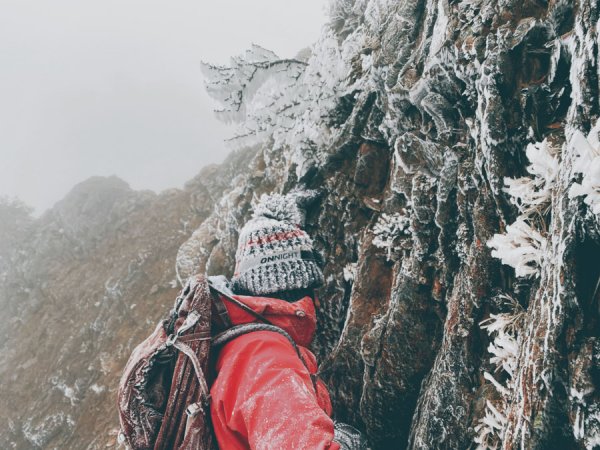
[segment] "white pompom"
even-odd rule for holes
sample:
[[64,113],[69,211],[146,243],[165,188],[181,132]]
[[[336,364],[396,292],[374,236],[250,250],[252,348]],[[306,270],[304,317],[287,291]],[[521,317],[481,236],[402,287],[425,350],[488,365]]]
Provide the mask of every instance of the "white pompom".
[[304,209],[310,202],[317,198],[318,194],[317,191],[311,190],[306,191],[293,191],[286,195],[282,195],[277,193],[269,194],[263,194],[254,209],[253,218],[265,217],[288,222],[303,227],[305,222],[306,211]]

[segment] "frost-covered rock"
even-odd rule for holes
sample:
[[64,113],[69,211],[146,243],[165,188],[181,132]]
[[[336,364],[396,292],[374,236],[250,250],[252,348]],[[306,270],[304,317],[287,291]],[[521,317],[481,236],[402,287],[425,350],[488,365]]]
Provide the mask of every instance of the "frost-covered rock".
[[344,267],[343,272],[344,280],[347,282],[353,282],[356,276],[356,269],[357,271],[356,263],[349,263]]
[[595,126],[590,132],[587,138],[579,131],[575,132],[570,143],[577,155],[573,170],[575,174],[582,174],[582,179],[580,183],[574,183],[569,192],[570,197],[574,197],[583,196],[585,202],[594,214],[600,215],[600,143],[598,135],[600,131],[600,121],[598,121]]

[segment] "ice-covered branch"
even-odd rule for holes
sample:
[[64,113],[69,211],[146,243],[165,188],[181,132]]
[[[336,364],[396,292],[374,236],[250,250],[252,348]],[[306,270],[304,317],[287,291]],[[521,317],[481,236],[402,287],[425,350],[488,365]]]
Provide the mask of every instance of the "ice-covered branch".
[[288,148],[287,162],[295,165],[300,173],[310,165],[305,162],[325,159],[315,157],[315,149],[325,147],[332,135],[329,119],[340,97],[345,93],[346,85],[345,80],[350,69],[347,60],[343,55],[344,50],[331,32],[325,32],[311,48],[311,53],[306,62],[298,59],[281,59],[274,53],[255,45],[244,54],[232,59],[229,66],[202,65],[209,94],[221,104],[222,108],[216,112],[218,118],[226,122],[236,124],[237,128],[227,143],[230,147],[237,148],[251,146],[272,139],[272,149]]
[[373,245],[386,250],[386,256],[388,260],[393,260],[392,256],[397,249],[399,240],[403,237],[410,236],[411,232],[411,223],[410,214],[407,209],[403,208],[400,212],[389,215],[389,214],[382,213],[377,222],[373,228],[374,239],[373,240]]
[[538,275],[546,245],[546,239],[538,224],[543,223],[545,211],[550,205],[552,192],[555,187],[559,164],[555,151],[547,140],[527,145],[526,154],[530,163],[526,168],[531,176],[516,178],[504,178],[505,187],[504,191],[509,194],[511,202],[519,208],[520,214],[514,223],[507,226],[505,233],[496,234],[487,243],[488,247],[492,248],[492,256],[499,258],[503,263],[513,267],[517,277],[530,277]]
[[248,114],[247,107],[252,104],[255,97],[268,81],[275,80],[280,87],[288,87],[296,83],[308,63],[294,59],[281,59],[276,54],[257,45],[254,45],[242,55],[231,58],[230,66],[219,66],[206,63],[202,63],[201,67],[206,80],[206,87],[209,95],[220,103],[224,107],[216,111],[217,117],[227,123],[240,123],[247,119]]

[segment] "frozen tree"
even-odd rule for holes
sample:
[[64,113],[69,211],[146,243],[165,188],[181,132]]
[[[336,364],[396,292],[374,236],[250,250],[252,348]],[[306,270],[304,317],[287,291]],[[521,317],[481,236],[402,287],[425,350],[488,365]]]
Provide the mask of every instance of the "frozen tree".
[[352,53],[355,44],[340,46],[333,32],[325,32],[312,47],[307,61],[296,59],[281,59],[272,52],[255,45],[243,55],[233,58],[229,66],[216,66],[204,63],[203,68],[209,94],[221,104],[223,108],[216,111],[217,117],[226,122],[235,124],[237,128],[228,142],[233,148],[243,148],[272,140],[272,148],[284,151],[287,162],[296,166],[298,176],[302,176],[312,166],[323,163],[326,157],[323,151],[331,142],[337,131],[331,124],[339,98],[348,92],[344,81],[350,69],[347,53]]
[[238,124],[238,129],[230,141],[233,146],[246,147],[265,140],[272,134],[275,127],[289,128],[294,118],[294,112],[300,101],[294,94],[299,79],[306,68],[306,62],[294,59],[281,59],[276,54],[257,45],[254,45],[242,55],[231,58],[230,66],[219,66],[203,63],[202,69],[205,76],[208,93],[222,105],[222,109],[216,111],[217,117],[227,123]]
[[409,211],[405,208],[401,211],[390,215],[383,213],[379,218],[373,228],[374,239],[373,240],[373,245],[386,251],[386,256],[388,260],[392,260],[394,255],[398,252],[400,245],[400,240],[409,236],[411,232],[410,225],[410,218]]

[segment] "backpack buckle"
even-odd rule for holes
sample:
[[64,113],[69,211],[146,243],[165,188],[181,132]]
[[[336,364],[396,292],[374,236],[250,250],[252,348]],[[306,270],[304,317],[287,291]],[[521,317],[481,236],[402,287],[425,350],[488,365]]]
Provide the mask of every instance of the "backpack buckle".
[[179,338],[178,334],[172,334],[168,336],[166,341],[165,344],[168,347],[173,346],[177,340],[178,336]]
[[182,325],[178,329],[177,333],[169,335],[166,341],[166,345],[170,346],[174,345],[178,338],[197,324],[197,323],[200,318],[200,314],[194,310],[189,313]]
[[198,413],[203,411],[203,407],[208,408],[210,404],[211,397],[209,393],[209,396],[201,395],[201,400],[197,402],[190,404],[186,409],[186,415],[191,418],[195,417]]
[[184,322],[180,327],[177,332],[177,335],[180,336],[190,329],[194,326],[196,325],[196,324],[200,318],[200,314],[196,311],[194,310],[189,313]]
[[191,403],[186,409],[186,413],[188,417],[193,417],[197,415],[201,410],[201,407],[199,403]]

